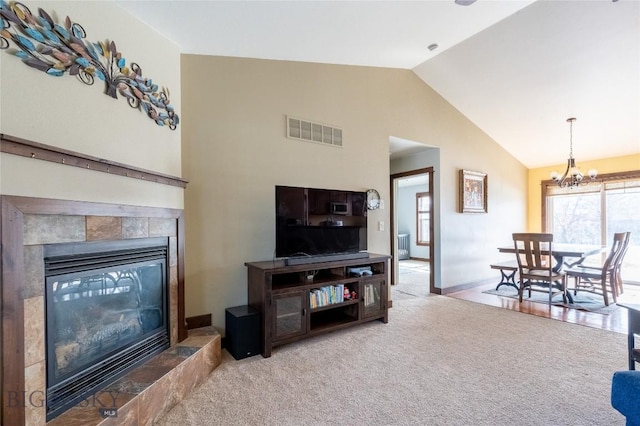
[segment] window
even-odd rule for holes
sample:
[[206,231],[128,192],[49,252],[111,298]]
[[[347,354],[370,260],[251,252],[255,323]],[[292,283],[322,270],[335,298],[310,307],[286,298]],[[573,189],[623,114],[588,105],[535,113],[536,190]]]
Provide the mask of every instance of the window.
[[416,225],[417,233],[416,245],[428,246],[430,243],[429,239],[430,237],[430,213],[431,197],[429,192],[420,192],[416,194],[416,213],[417,223]]
[[624,173],[618,173],[600,176],[598,181],[572,189],[559,188],[553,181],[543,181],[543,229],[554,234],[554,241],[566,243],[611,245],[614,233],[630,231],[630,244],[622,268],[624,283],[640,284],[640,171]]

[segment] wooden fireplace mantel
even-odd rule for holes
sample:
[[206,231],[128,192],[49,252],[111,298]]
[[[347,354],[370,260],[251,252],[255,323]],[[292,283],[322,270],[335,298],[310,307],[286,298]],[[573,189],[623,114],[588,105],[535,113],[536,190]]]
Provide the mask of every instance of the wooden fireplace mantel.
[[123,164],[56,147],[4,134],[0,134],[0,152],[71,166],[152,182],[185,188],[188,182],[181,178],[143,169],[128,165]]

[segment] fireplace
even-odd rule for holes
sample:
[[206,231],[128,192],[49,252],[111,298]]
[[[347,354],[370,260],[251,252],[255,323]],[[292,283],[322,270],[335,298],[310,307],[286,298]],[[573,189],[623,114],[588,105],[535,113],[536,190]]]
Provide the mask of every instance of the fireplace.
[[46,333],[47,420],[51,419],[99,389],[111,383],[131,369],[147,360],[170,346],[167,303],[168,263],[168,238],[146,238],[142,239],[44,245]]
[[[0,249],[1,253],[0,274],[3,330],[1,350],[2,406],[2,425],[44,425],[52,412],[45,396],[49,384],[57,385],[49,379],[47,365],[51,354],[46,347],[49,316],[51,310],[47,306],[46,279],[56,275],[64,275],[67,271],[50,271],[52,265],[45,266],[45,259],[65,258],[64,252],[58,252],[52,247],[68,245],[79,254],[88,252],[101,253],[144,247],[165,246],[167,251],[163,257],[166,271],[162,302],[163,314],[162,323],[167,323],[170,347],[134,368],[110,385],[106,385],[51,421],[54,424],[76,424],[68,422],[68,412],[78,415],[76,408],[85,404],[90,412],[81,415],[86,421],[81,424],[91,424],[89,417],[100,414],[87,401],[111,387],[120,386],[120,398],[116,404],[119,410],[118,417],[135,414],[147,420],[158,418],[180,397],[198,381],[189,376],[189,384],[172,391],[172,397],[168,399],[161,389],[151,392],[146,385],[162,385],[168,383],[156,376],[149,382],[137,382],[145,375],[127,379],[132,374],[150,364],[163,365],[147,369],[171,375],[172,383],[183,383],[181,374],[172,374],[175,365],[165,367],[163,363],[172,357],[177,347],[188,341],[184,310],[184,219],[182,210],[153,207],[133,206],[0,195]],[[119,337],[121,341],[127,337],[121,330],[118,336],[119,324],[112,324],[102,335],[103,348],[108,342],[107,333],[114,340]],[[94,277],[91,290],[95,300],[107,300],[107,294],[101,296]],[[209,359],[215,344],[219,347],[219,334],[214,345],[207,343],[207,354],[204,359]],[[145,325],[141,339],[152,336],[154,332]],[[67,299],[81,299],[82,291],[68,294]],[[68,339],[68,330],[57,337],[61,341]],[[63,370],[59,375],[62,380],[72,373]],[[84,364],[83,358],[75,358],[74,364]],[[154,318],[151,308],[145,315]],[[117,383],[131,383],[129,387]],[[121,287],[129,286],[123,281]]]

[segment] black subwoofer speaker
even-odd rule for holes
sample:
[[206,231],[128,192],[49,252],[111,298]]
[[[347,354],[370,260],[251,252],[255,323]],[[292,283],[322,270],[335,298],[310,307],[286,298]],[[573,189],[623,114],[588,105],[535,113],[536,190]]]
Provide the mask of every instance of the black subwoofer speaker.
[[249,357],[260,353],[260,319],[259,312],[255,309],[246,305],[227,308],[225,314],[225,327],[226,331],[225,342],[225,346],[228,352],[237,360]]

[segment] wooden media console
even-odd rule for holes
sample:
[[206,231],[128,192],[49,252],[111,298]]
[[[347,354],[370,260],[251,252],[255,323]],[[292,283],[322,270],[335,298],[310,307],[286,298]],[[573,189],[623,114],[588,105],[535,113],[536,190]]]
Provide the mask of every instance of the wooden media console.
[[[367,258],[339,260],[299,265],[288,265],[282,260],[244,263],[248,270],[248,304],[259,311],[261,320],[261,352],[263,357],[270,357],[273,347],[317,335],[375,320],[388,323],[388,274],[390,257],[385,255],[369,254]],[[371,272],[362,274],[354,273],[354,269],[358,271],[367,270]]]

